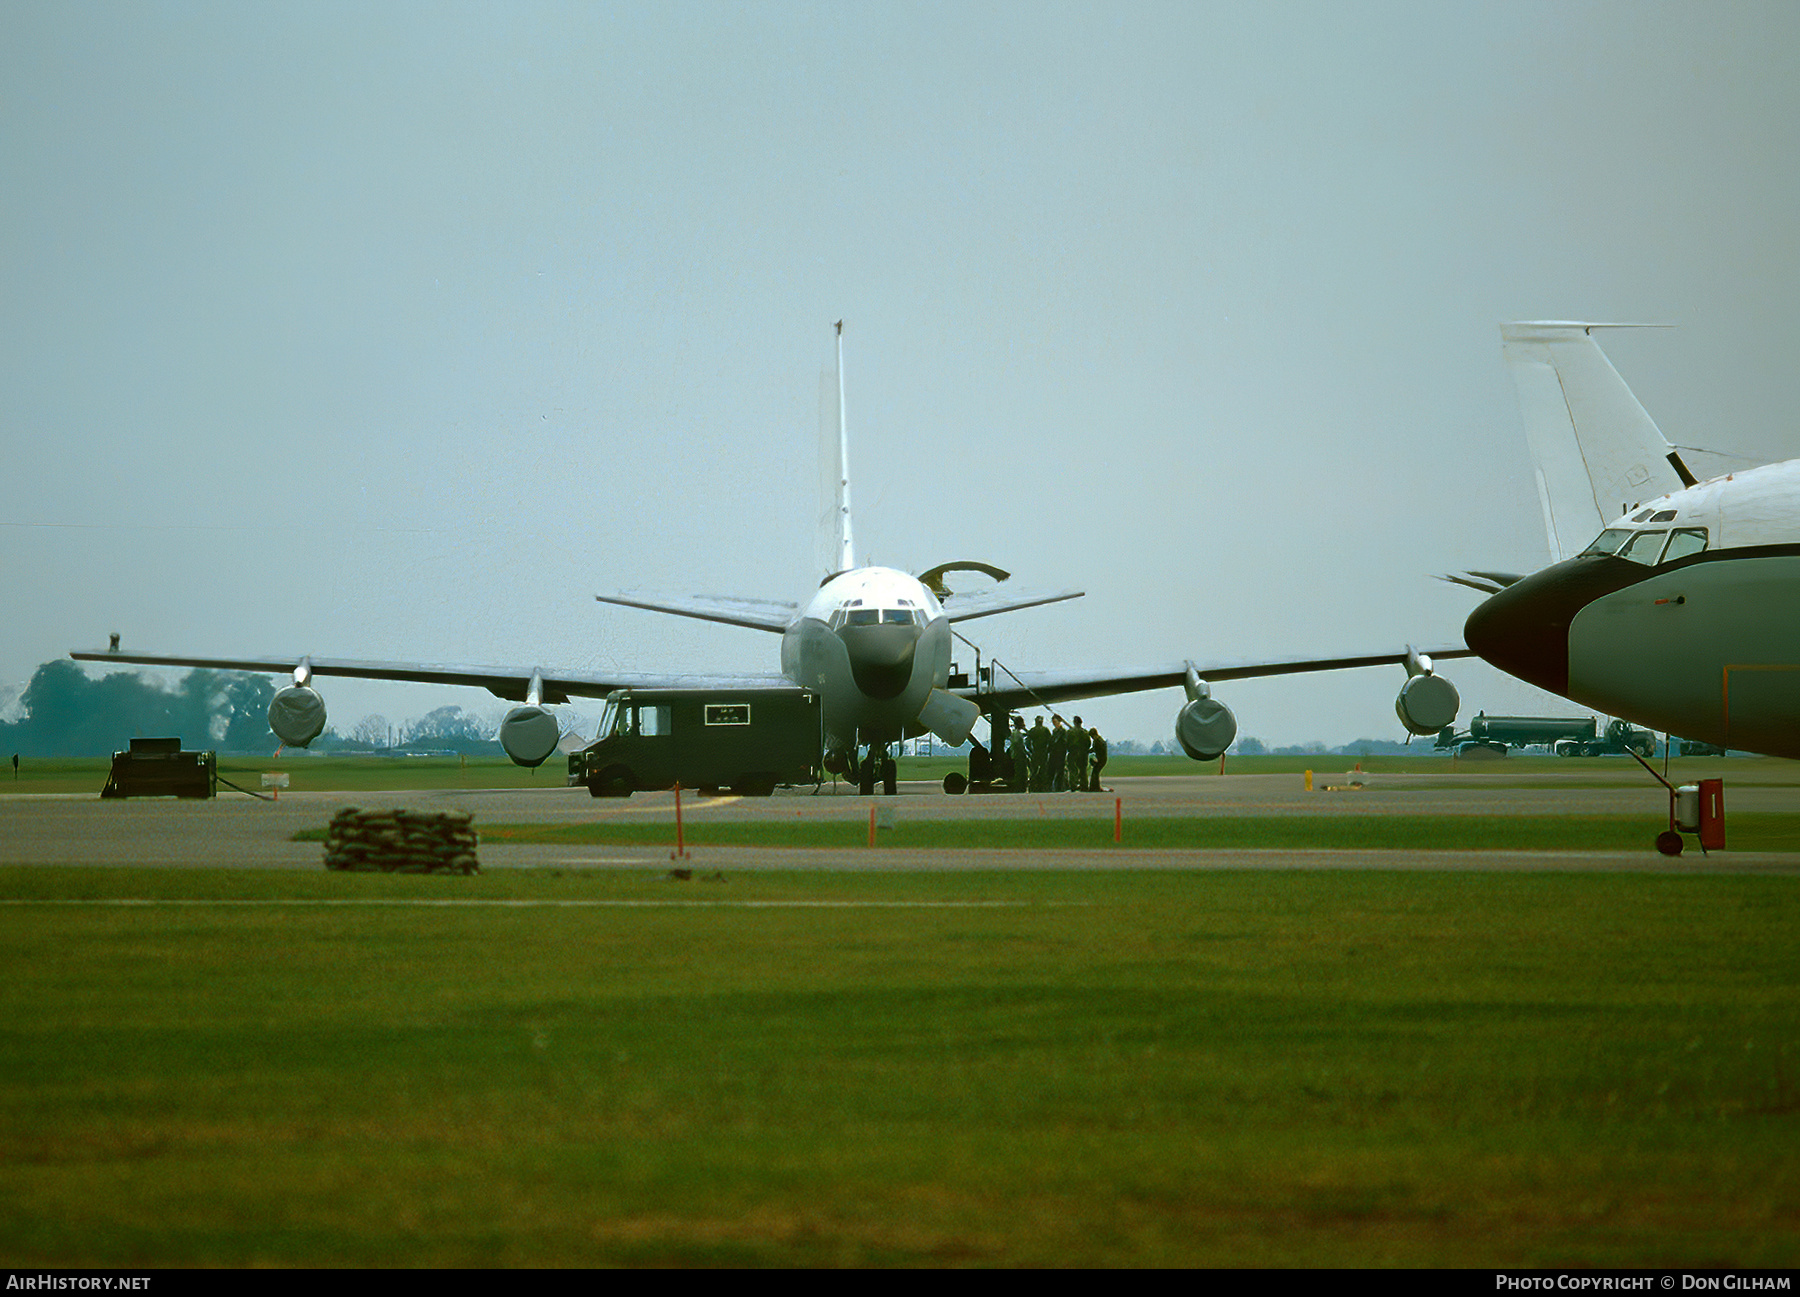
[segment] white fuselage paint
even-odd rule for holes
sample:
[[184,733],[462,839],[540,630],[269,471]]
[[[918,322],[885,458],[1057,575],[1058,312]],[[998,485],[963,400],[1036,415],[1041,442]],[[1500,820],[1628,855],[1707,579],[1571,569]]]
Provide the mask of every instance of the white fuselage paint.
[[[1490,600],[1497,615],[1489,620],[1502,646],[1510,634],[1567,634],[1567,688],[1542,680],[1534,681],[1586,706],[1674,735],[1777,756],[1800,757],[1800,461],[1788,461],[1734,473],[1635,505],[1603,532],[1603,550],[1621,558],[1575,557],[1536,574]],[[1538,617],[1558,579],[1573,583],[1602,564],[1603,591]],[[1675,537],[1705,532],[1705,549],[1677,555]],[[1640,575],[1625,565],[1634,553],[1649,555]]]
[[842,573],[824,582],[782,639],[781,670],[793,682],[820,694],[828,749],[835,752],[851,752],[858,744],[887,743],[926,732],[919,718],[933,689],[943,689],[948,682],[952,642],[950,625],[937,598],[919,581],[905,572],[869,566]]

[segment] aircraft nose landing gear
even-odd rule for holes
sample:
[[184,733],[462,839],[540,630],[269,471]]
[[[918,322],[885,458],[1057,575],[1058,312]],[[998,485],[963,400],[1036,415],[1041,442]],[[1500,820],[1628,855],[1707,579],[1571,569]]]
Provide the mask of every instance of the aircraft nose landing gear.
[[897,762],[888,755],[887,744],[872,744],[869,749],[867,757],[858,767],[859,791],[864,796],[873,795],[876,782],[881,781],[883,793],[888,796],[897,795]]

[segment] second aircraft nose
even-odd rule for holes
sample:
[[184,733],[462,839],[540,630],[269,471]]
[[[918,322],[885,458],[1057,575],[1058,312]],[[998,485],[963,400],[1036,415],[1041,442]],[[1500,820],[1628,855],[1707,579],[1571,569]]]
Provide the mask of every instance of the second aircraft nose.
[[1560,695],[1567,695],[1569,676],[1569,632],[1575,617],[1593,601],[1648,575],[1644,567],[1609,555],[1585,555],[1552,566],[1519,581],[1484,601],[1469,615],[1464,628],[1465,643],[1484,660],[1518,678]]

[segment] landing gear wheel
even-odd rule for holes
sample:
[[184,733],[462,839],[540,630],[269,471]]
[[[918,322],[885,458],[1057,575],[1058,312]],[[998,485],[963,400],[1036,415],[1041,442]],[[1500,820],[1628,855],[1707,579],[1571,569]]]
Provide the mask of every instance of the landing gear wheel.
[[864,796],[873,796],[876,777],[876,759],[872,756],[858,766],[859,793]]
[[968,786],[967,778],[959,772],[953,771],[945,776],[943,782],[944,791],[951,795],[959,795],[965,793]]
[[1657,851],[1666,856],[1678,856],[1682,854],[1684,843],[1681,834],[1672,830],[1666,830],[1657,836],[1656,841]]
[[881,776],[884,794],[888,796],[895,796],[897,792],[897,763],[890,757],[881,762]]

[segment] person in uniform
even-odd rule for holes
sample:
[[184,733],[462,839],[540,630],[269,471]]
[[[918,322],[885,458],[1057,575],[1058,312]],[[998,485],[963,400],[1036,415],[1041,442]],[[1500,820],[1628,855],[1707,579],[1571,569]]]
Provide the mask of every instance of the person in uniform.
[[1089,735],[1083,727],[1081,717],[1075,715],[1069,737],[1069,750],[1067,766],[1067,788],[1072,791],[1088,791],[1088,775]]
[[1030,769],[1027,751],[1026,736],[1022,717],[1014,715],[1008,745],[1008,754],[1012,763],[1012,771],[1009,784],[1011,791],[1024,792],[1028,785]]
[[1028,771],[1028,786],[1033,792],[1045,790],[1044,779],[1048,772],[1048,764],[1051,735],[1040,713],[1027,735]]
[[1089,787],[1091,791],[1102,791],[1100,782],[1101,772],[1107,762],[1108,746],[1096,727],[1090,727],[1089,731],[1092,757],[1092,770]]
[[1048,759],[1048,767],[1045,791],[1064,791],[1067,787],[1067,772],[1069,735],[1061,716],[1053,714]]

